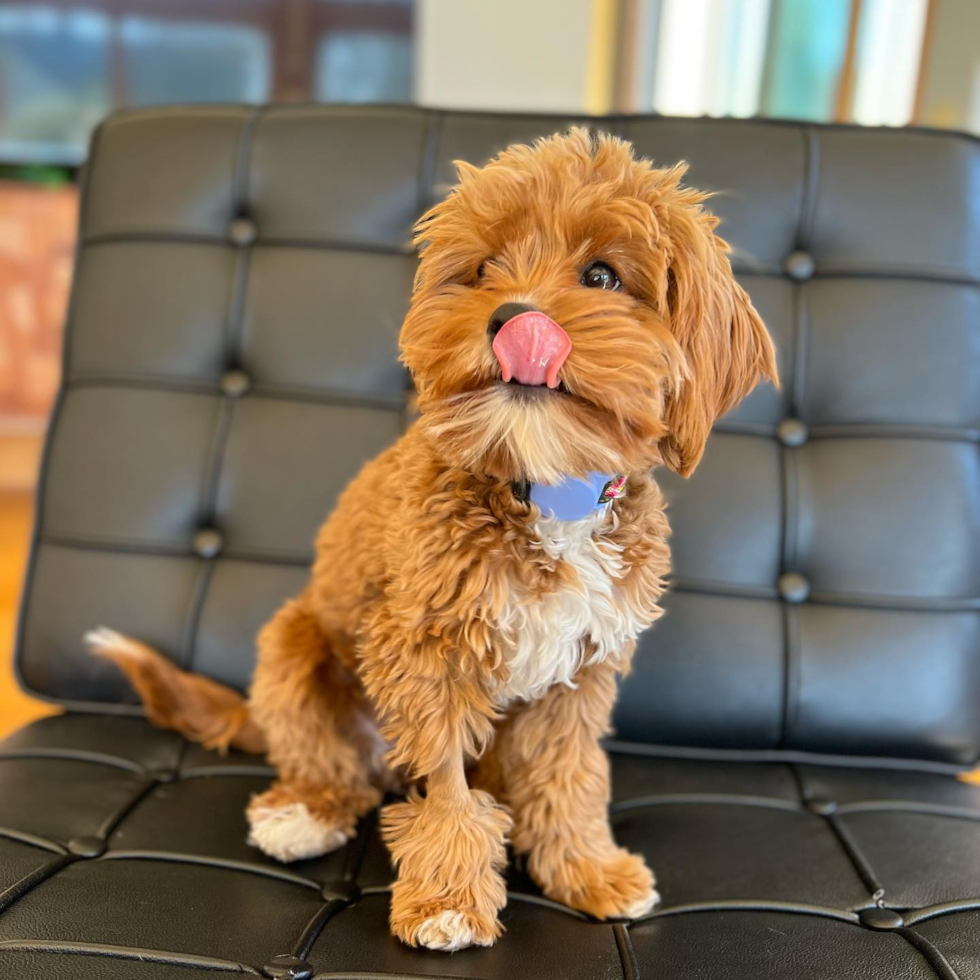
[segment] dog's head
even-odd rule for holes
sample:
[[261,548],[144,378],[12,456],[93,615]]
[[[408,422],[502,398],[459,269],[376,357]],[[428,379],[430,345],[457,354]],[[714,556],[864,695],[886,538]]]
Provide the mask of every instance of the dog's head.
[[457,162],[460,181],[445,200],[422,217],[416,230],[422,256],[410,308],[401,335],[402,357],[415,378],[424,427],[451,463],[504,480],[528,479],[544,483],[592,471],[627,473],[663,462],[685,476],[697,465],[714,420],[738,403],[762,377],[776,380],[773,344],[745,292],[733,279],[725,242],[713,233],[718,221],[701,206],[707,195],[681,185],[685,165],[660,170],[634,156],[629,144],[610,136],[592,137],[582,128],[567,134],[507,149],[482,169]]

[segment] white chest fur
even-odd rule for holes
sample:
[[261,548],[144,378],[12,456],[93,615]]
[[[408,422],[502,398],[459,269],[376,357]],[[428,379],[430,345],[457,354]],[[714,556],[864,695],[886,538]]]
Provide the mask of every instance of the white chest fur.
[[[515,700],[533,700],[557,683],[574,686],[573,676],[585,662],[594,663],[616,655],[647,626],[617,595],[617,585],[624,572],[621,550],[607,536],[615,528],[616,515],[606,507],[585,518],[574,522],[542,517],[535,529],[540,540],[534,544],[553,558],[568,563],[577,575],[572,583],[540,598],[532,598],[515,592],[498,620],[498,636],[509,675],[495,695],[501,706]],[[595,646],[586,662],[584,655],[588,639]]]

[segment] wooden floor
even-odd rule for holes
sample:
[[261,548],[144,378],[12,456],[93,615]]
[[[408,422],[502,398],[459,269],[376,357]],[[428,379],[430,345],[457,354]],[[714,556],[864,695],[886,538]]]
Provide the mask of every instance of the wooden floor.
[[27,697],[17,688],[12,669],[12,654],[18,602],[26,559],[32,518],[33,494],[29,490],[0,490],[0,738],[31,720],[53,712],[51,706]]

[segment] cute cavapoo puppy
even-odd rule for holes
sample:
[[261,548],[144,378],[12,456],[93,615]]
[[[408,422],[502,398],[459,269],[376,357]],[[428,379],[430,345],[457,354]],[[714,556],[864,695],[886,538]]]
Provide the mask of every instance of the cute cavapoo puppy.
[[408,788],[407,800],[386,806],[381,825],[399,875],[391,896],[391,929],[403,942],[447,951],[496,941],[506,894],[501,874],[508,839],[546,895],[599,918],[641,916],[659,900],[644,859],[616,846],[607,819],[610,769],[599,740],[608,732],[618,676],[627,671],[638,635],[657,618],[669,561],[665,504],[651,473],[661,463],[686,476],[697,466],[713,422],[776,370],[771,340],[744,290],[736,282],[704,194],[681,185],[685,166],[657,170],[618,138],[576,130],[505,151],[481,169],[459,162],[459,185],[416,226],[421,256],[410,308],[400,336],[401,355],[417,386],[421,417],[398,442],[362,469],[319,532],[310,582],[260,631],[258,662],[248,700],[206,678],[188,674],[136,641],[103,628],[87,635],[91,649],[116,661],[139,691],[151,720],[211,746],[267,751],[279,779],[247,807],[251,843],[282,862],[310,858],[342,845],[387,790]]

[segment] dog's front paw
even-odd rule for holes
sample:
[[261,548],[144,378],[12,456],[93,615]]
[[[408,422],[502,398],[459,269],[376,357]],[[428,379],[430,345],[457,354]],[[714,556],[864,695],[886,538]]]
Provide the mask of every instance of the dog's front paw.
[[502,929],[496,916],[489,917],[472,909],[440,908],[434,902],[417,908],[400,910],[393,908],[391,926],[394,935],[410,946],[419,946],[434,950],[453,952],[475,945],[490,946],[498,939]]
[[600,859],[581,857],[566,859],[550,884],[543,889],[549,897],[600,919],[617,918],[635,919],[647,914],[659,903],[660,897],[654,886],[654,877],[643,858],[620,848],[611,856]]

